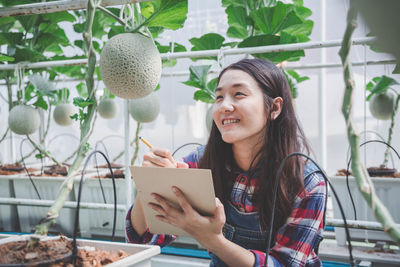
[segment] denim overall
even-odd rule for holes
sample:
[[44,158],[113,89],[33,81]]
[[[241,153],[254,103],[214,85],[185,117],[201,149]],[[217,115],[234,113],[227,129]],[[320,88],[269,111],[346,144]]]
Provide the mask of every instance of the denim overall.
[[[261,225],[260,225],[258,212],[252,212],[248,213],[242,212],[235,208],[230,201],[224,205],[226,221],[222,231],[225,238],[246,249],[252,249],[262,251],[266,251],[266,244],[267,234],[269,230],[265,231],[261,231]],[[211,261],[209,266],[224,267],[228,266],[214,254],[210,252]],[[317,167],[313,164],[308,163],[304,170],[304,178],[315,172],[318,171]],[[274,241],[272,241],[271,248],[272,248]],[[318,246],[319,242],[315,245]]]

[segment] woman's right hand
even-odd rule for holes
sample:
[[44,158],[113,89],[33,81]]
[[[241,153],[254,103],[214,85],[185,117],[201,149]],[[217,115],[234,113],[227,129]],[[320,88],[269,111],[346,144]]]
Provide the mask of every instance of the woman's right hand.
[[151,150],[144,155],[143,160],[142,166],[160,167],[173,168],[188,168],[188,164],[187,164],[183,162],[179,162],[175,161],[170,152],[168,149],[158,148],[152,148]]

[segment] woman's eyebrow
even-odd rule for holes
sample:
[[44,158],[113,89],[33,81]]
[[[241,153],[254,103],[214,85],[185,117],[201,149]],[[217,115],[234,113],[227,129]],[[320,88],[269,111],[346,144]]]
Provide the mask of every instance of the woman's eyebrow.
[[[246,87],[247,89],[248,85],[245,83],[236,83],[232,85],[229,86],[234,88],[241,87]],[[215,92],[223,90],[222,89],[222,87],[217,87],[215,90]]]

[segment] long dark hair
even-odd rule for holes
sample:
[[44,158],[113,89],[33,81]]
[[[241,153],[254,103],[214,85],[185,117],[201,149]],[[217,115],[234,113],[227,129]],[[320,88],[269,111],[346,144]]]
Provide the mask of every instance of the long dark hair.
[[[227,70],[242,70],[254,78],[263,92],[265,111],[268,119],[265,127],[264,142],[261,148],[257,153],[248,171],[251,177],[260,177],[259,185],[254,192],[253,201],[258,208],[261,224],[264,229],[268,229],[267,220],[271,213],[272,205],[273,187],[277,170],[283,159],[292,152],[305,152],[309,155],[309,147],[294,110],[288,83],[282,72],[272,62],[256,59],[244,59],[223,69],[219,76],[218,81]],[[230,200],[230,194],[233,186],[232,175],[228,167],[234,164],[232,145],[224,142],[214,121],[204,154],[200,162],[200,168],[206,168],[212,171],[216,195],[225,203]],[[285,223],[292,209],[295,196],[304,188],[303,177],[304,161],[300,158],[293,157],[287,161],[280,179],[275,210],[274,233]],[[270,120],[270,115],[273,99],[278,96],[283,99],[283,105],[280,115],[274,120]]]

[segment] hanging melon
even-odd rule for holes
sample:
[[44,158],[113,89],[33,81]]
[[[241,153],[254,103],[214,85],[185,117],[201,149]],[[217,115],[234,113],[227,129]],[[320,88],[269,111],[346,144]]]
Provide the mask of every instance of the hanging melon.
[[75,106],[70,103],[65,103],[57,105],[53,113],[53,117],[56,123],[61,126],[67,126],[72,124],[73,122],[73,120],[69,117],[75,114]]
[[17,105],[12,108],[9,114],[8,119],[8,123],[10,130],[17,134],[22,135],[28,135],[33,133],[37,131],[40,125],[40,117],[39,112],[35,109],[29,106],[23,105]]
[[117,106],[114,100],[110,99],[105,99],[101,100],[98,106],[98,111],[101,117],[106,119],[110,119],[115,117],[117,113]]
[[134,119],[139,122],[150,122],[154,121],[157,117],[160,111],[160,102],[158,96],[154,93],[151,94],[142,98],[131,100],[129,102],[129,112]]
[[386,92],[382,94],[374,94],[371,98],[369,102],[369,108],[372,115],[377,119],[383,120],[387,120],[391,119],[391,116],[394,108],[395,102],[395,97],[393,93],[389,91]]
[[107,88],[115,95],[127,99],[135,99],[143,97],[153,92],[161,77],[161,57],[157,48],[151,39],[138,33],[125,33],[114,36],[107,42],[102,51],[100,57],[100,70],[102,79]]

